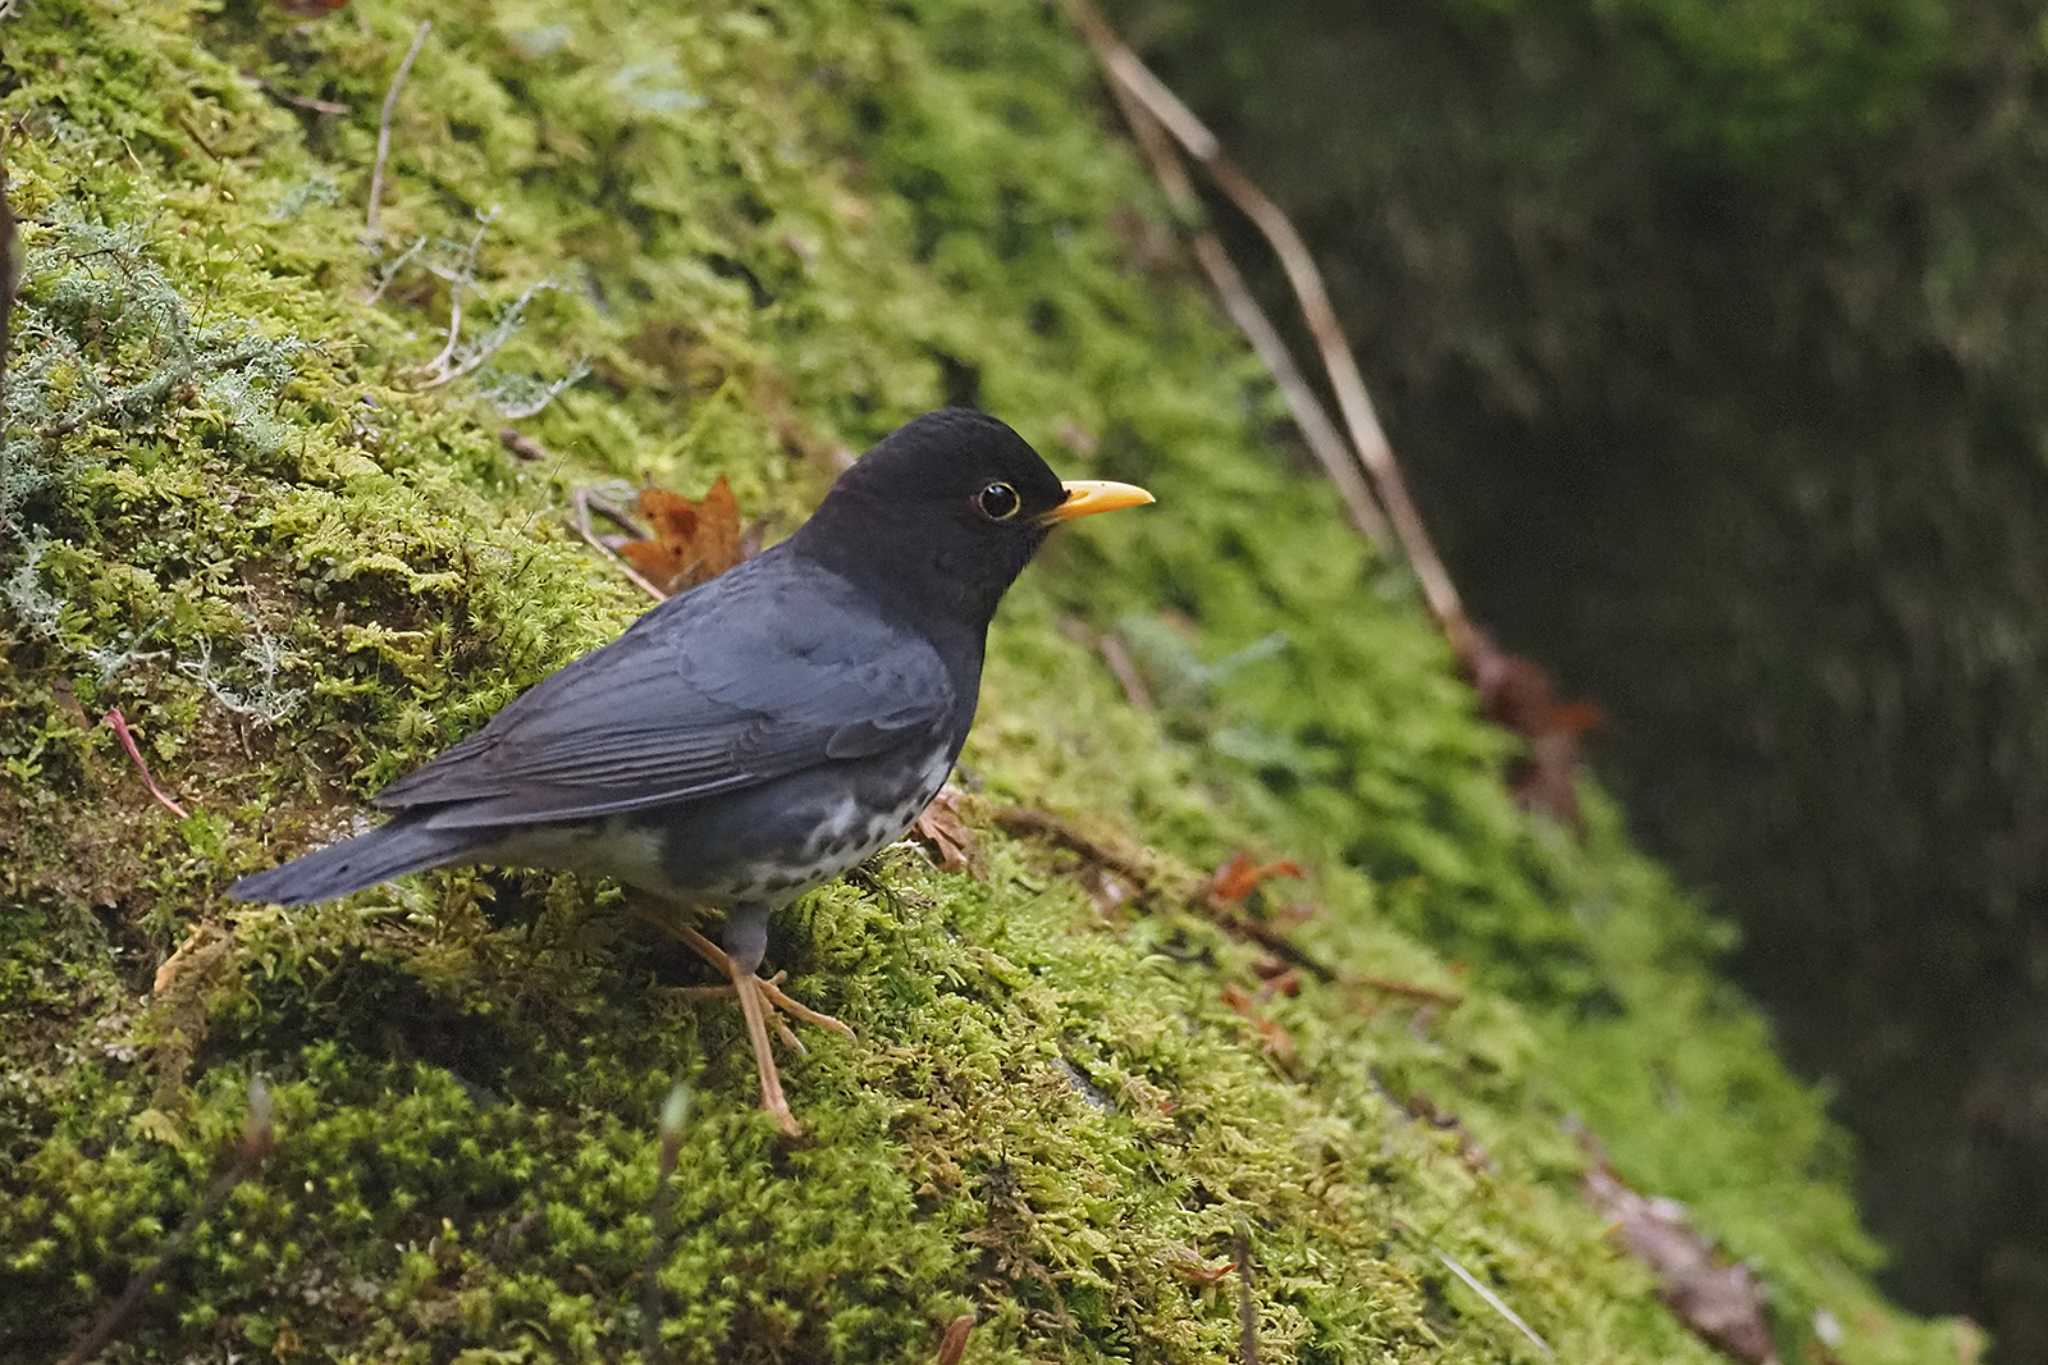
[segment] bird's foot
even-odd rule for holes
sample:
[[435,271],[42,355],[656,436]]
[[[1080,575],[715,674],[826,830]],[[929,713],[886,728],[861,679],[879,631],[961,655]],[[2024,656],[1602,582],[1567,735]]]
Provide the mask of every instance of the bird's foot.
[[781,987],[785,972],[766,979],[745,968],[705,936],[690,927],[657,920],[729,979],[727,985],[686,988],[686,994],[697,998],[735,996],[741,1008],[761,1085],[761,1103],[787,1136],[796,1137],[802,1132],[786,1102],[768,1034],[770,1021],[785,1045],[800,1053],[805,1050],[783,1015],[851,1037],[855,1036],[851,1028],[838,1019],[808,1007],[787,994]]

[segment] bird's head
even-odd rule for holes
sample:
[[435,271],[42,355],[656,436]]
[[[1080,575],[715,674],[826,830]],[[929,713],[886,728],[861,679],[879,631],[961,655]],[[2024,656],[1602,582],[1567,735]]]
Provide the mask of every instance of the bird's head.
[[944,409],[915,418],[877,444],[844,473],[795,540],[795,546],[839,572],[906,600],[921,613],[941,612],[965,625],[985,627],[1002,595],[1057,524],[1093,514],[1153,502],[1152,494],[1132,485],[1099,481],[1060,481],[1024,439],[1001,420],[967,409]]

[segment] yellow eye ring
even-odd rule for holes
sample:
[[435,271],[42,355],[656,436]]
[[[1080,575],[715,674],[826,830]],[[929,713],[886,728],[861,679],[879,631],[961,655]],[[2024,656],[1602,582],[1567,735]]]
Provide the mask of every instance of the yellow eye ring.
[[1021,499],[1013,486],[1006,482],[994,481],[985,486],[974,498],[975,505],[982,515],[992,521],[999,522],[1008,520],[1016,516],[1022,505]]

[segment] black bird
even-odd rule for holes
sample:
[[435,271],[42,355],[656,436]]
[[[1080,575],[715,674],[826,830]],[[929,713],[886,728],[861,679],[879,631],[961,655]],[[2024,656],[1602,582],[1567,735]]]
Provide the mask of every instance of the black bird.
[[[237,899],[293,905],[339,896],[412,871],[471,862],[606,874],[654,899],[667,913],[646,912],[728,975],[757,1061],[764,1107],[795,1135],[768,1039],[768,1007],[850,1034],[839,1021],[804,1008],[759,974],[770,914],[902,836],[946,780],[974,719],[987,629],[1001,597],[1057,523],[1154,500],[1130,484],[1059,480],[1011,427],[979,412],[949,409],[918,417],[883,440],[844,473],[808,521],[787,540],[705,584],[654,607],[614,642],[580,658],[531,688],[470,737],[379,792],[373,802],[397,814],[384,826],[234,883]],[[679,919],[675,910],[724,908],[723,951]]]

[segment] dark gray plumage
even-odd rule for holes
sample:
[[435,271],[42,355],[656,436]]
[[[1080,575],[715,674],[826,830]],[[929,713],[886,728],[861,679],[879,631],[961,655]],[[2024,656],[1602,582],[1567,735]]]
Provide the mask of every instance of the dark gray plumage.
[[856,462],[796,535],[735,569],[650,611],[616,641],[568,665],[515,700],[480,730],[373,798],[395,817],[383,827],[234,883],[232,896],[291,905],[338,896],[407,872],[459,863],[494,863],[608,874],[666,904],[725,908],[725,954],[678,928],[731,975],[761,1064],[764,1102],[794,1132],[767,1050],[760,1000],[823,1023],[754,975],[765,949],[767,916],[806,890],[853,867],[905,831],[943,783],[973,722],[987,628],[1002,595],[1056,522],[1151,499],[1128,485],[1060,482],[1011,428],[980,413],[949,409],[913,420]]

